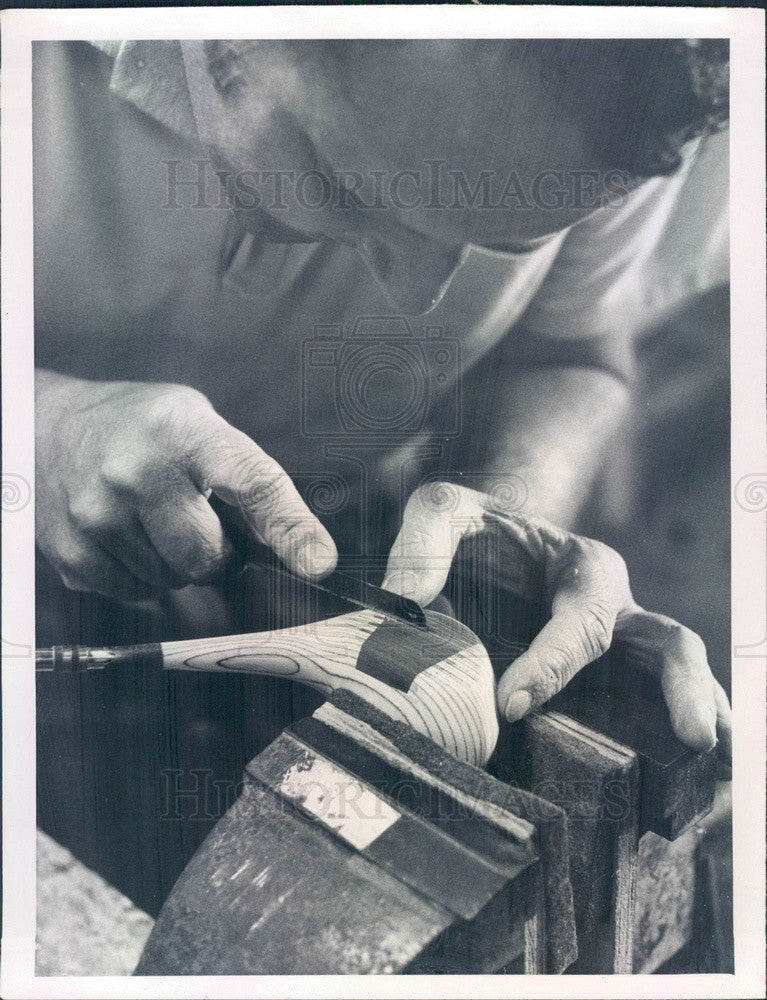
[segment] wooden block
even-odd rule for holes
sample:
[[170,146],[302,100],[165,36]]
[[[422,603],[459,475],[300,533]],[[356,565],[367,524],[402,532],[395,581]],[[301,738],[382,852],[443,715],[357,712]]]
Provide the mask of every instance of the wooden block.
[[635,917],[634,956],[634,972],[638,974],[652,974],[686,946],[692,937],[695,878],[695,843],[697,837],[694,828],[672,842],[649,832],[641,840],[638,856],[637,902]]
[[731,800],[728,804],[731,785],[722,787],[723,794],[720,801],[726,803],[716,822],[709,825],[706,820],[700,828],[701,833],[695,859],[696,883],[693,910],[694,914],[691,965],[694,972],[734,974],[733,895],[733,860]]
[[[344,738],[319,724],[320,733],[312,741],[297,741],[288,731],[272,744],[268,752],[251,761],[246,771],[248,777],[269,787],[349,845],[372,863],[461,919],[473,919],[491,898],[528,867],[535,858],[529,839],[519,846],[517,862],[493,865],[477,854],[471,854],[457,841],[402,807],[398,801],[396,786],[385,786],[391,794],[382,793],[380,782],[371,782],[361,769],[340,766],[332,744]],[[329,753],[324,755],[316,750],[317,743],[326,743]],[[329,733],[330,739],[322,740],[323,730]]]
[[137,968],[136,975],[296,974],[389,973],[398,971],[449,923],[452,915],[429,902],[299,814],[292,814],[275,794],[249,783],[240,799],[218,825],[184,871],[163,908]]
[[665,969],[695,973],[727,973],[733,970],[732,896],[731,785],[721,782],[717,786],[714,809],[705,818],[671,843],[650,832],[642,838],[639,850],[634,955],[634,972],[639,974],[653,973]]
[[634,751],[639,759],[640,777],[640,804],[639,833],[651,831],[671,841],[701,819],[712,808],[716,783],[717,749],[698,754],[681,744],[672,731],[669,716],[658,680],[635,662],[626,646],[617,642],[607,655],[584,669],[550,703],[551,707],[599,731]]
[[[630,659],[627,648],[617,642],[605,657],[584,669],[541,713],[515,727],[504,727],[492,765],[493,772],[559,804],[567,813],[570,843],[569,856],[577,926],[579,958],[572,971],[632,972],[632,945],[638,838],[648,830],[671,840],[699,821],[712,806],[717,753],[698,754],[688,750],[674,737],[658,680]],[[499,588],[480,599],[470,572],[468,580],[454,581],[451,596],[460,614],[485,643],[497,672],[505,668],[529,643],[545,619],[543,599],[531,601]],[[492,553],[480,557],[492,566]]]
[[491,768],[502,779],[518,784],[563,809],[568,817],[569,861],[578,944],[578,960],[570,970],[582,973],[629,973],[632,967],[632,943],[638,833],[638,772],[636,754],[599,733],[557,712],[541,712],[504,729]]

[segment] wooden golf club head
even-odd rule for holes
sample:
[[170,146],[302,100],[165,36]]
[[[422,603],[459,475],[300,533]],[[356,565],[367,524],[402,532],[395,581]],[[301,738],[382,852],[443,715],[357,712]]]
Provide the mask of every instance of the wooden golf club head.
[[494,750],[498,735],[494,674],[488,654],[479,639],[466,626],[440,613],[426,610],[427,629],[410,626],[372,610],[363,610],[296,627],[267,632],[162,643],[163,662],[166,668],[251,672],[295,679],[327,694],[340,688],[351,691],[391,717],[403,721],[462,760],[483,767]]

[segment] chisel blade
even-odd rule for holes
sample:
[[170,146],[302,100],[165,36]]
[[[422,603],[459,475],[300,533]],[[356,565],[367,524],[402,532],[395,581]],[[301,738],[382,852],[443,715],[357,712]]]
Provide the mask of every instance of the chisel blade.
[[299,582],[302,587],[312,588],[326,593],[356,607],[373,610],[404,623],[426,630],[428,626],[423,608],[413,600],[370,584],[358,578],[337,570],[332,572],[317,582],[300,577],[283,567],[270,565],[270,571],[290,580]]

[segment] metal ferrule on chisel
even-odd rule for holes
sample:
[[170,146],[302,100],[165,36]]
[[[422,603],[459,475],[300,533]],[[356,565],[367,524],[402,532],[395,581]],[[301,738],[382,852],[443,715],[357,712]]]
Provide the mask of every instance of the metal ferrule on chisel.
[[114,663],[134,662],[139,655],[161,650],[159,645],[154,645],[131,647],[95,648],[74,645],[70,646],[58,646],[36,649],[36,672],[80,673],[92,670],[101,670]]

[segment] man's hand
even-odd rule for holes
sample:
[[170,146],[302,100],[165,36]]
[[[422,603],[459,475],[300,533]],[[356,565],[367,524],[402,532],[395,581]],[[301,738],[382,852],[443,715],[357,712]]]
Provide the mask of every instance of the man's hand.
[[408,501],[400,531],[391,551],[383,586],[427,605],[443,588],[460,540],[486,532],[498,533],[498,569],[511,588],[527,577],[533,564],[542,572],[546,590],[551,599],[552,616],[528,648],[502,675],[497,692],[499,712],[513,722],[554,696],[581,668],[607,651],[614,637],[632,645],[660,678],[673,729],[680,741],[702,752],[721,740],[723,757],[729,760],[731,749],[731,713],[726,694],[711,672],[702,640],[690,630],[667,617],[643,610],[632,598],[625,562],[616,551],[599,542],[564,531],[544,520],[503,510],[487,495],[452,483],[431,483],[417,490]]
[[220,523],[207,500],[211,491],[238,509],[256,538],[270,546],[291,569],[314,578],[332,570],[338,556],[330,535],[306,506],[286,472],[244,434],[227,423],[198,391],[179,385],[86,381],[38,371],[36,383],[36,504],[38,545],[70,589],[93,590],[115,599],[132,600],[154,596],[162,589],[209,582],[226,564],[231,550]]

